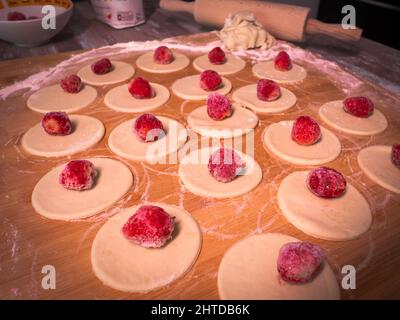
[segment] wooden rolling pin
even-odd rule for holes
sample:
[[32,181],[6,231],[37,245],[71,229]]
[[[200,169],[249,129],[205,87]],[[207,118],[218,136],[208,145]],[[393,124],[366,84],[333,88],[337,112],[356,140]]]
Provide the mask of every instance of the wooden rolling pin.
[[324,34],[336,38],[344,40],[359,40],[362,33],[362,29],[345,29],[339,24],[329,24],[321,22],[315,19],[309,18],[310,9],[306,7],[266,2],[262,2],[257,0],[196,0],[193,2],[185,2],[178,0],[160,0],[160,7],[169,11],[184,11],[193,14],[195,19],[198,23],[218,27],[222,27],[226,17],[239,11],[249,11],[254,13],[258,22],[260,22],[267,31],[277,38],[292,41],[303,41],[306,34]]

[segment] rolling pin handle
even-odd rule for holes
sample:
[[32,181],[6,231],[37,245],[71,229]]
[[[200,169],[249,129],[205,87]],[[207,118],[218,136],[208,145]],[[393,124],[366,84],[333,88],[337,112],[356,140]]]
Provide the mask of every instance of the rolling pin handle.
[[362,34],[363,30],[359,28],[351,29],[345,29],[339,24],[332,24],[324,23],[315,19],[308,19],[305,29],[306,34],[323,34],[339,39],[347,41],[356,41],[360,39]]
[[181,12],[179,11],[187,12],[193,14],[194,14],[194,2],[186,2],[178,0],[160,0],[159,4],[162,9],[175,12],[176,11]]

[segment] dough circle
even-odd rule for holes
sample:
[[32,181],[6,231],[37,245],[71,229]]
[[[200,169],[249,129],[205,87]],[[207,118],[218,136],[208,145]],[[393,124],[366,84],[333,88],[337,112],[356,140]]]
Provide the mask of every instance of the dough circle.
[[91,86],[83,85],[82,90],[77,93],[68,93],[63,90],[59,84],[58,84],[43,88],[32,94],[27,101],[27,107],[32,110],[40,113],[44,113],[56,111],[60,111],[69,113],[77,111],[86,107],[95,101],[97,97],[97,90]]
[[227,198],[242,195],[254,189],[260,182],[262,178],[262,171],[259,165],[253,158],[238,151],[236,151],[242,158],[246,164],[246,167],[242,175],[237,176],[233,181],[226,183],[220,182],[210,175],[208,168],[209,157],[216,148],[203,148],[191,152],[182,159],[179,166],[179,176],[182,182],[189,191],[200,196],[212,198]]
[[263,144],[269,151],[279,158],[296,165],[320,165],[332,161],[338,157],[341,151],[341,143],[334,133],[321,126],[321,139],[315,144],[308,146],[299,145],[291,139],[291,134],[293,123],[293,121],[281,121],[281,122],[270,124],[263,133]]
[[71,115],[70,119],[72,123],[73,130],[71,134],[64,136],[55,136],[47,134],[40,123],[37,124],[26,132],[22,138],[21,143],[23,148],[28,152],[34,155],[46,157],[57,157],[74,154],[81,151],[87,150],[101,140],[105,131],[104,126],[101,121],[93,117],[80,115]]
[[222,78],[222,87],[214,91],[206,91],[201,88],[199,83],[200,81],[200,75],[193,75],[189,76],[176,80],[172,85],[172,90],[174,94],[183,99],[192,100],[206,100],[209,94],[217,92],[224,95],[228,94],[231,90],[232,86],[231,81],[223,77]]
[[207,70],[213,70],[217,72],[221,75],[228,75],[236,73],[240,71],[245,68],[246,62],[240,58],[235,56],[231,54],[226,54],[226,62],[223,64],[217,65],[210,62],[208,58],[208,54],[197,57],[193,62],[194,68],[201,72]]
[[319,115],[323,121],[332,127],[340,131],[351,134],[360,135],[374,135],[382,132],[386,129],[388,124],[386,118],[380,111],[375,108],[373,114],[367,118],[360,118],[352,115],[344,111],[343,106],[343,100],[337,100],[326,103],[322,105],[319,111]]
[[199,134],[204,137],[209,137],[219,139],[223,138],[227,139],[244,135],[255,128],[258,123],[258,117],[251,111],[236,104],[232,104],[233,112],[230,117],[220,121],[213,120],[208,115],[207,110],[207,106],[203,106],[195,109],[188,116],[187,121],[190,128]]
[[176,206],[156,203],[147,204],[161,206],[169,214],[175,217],[175,230],[172,239],[164,246],[160,248],[144,248],[126,239],[121,232],[121,228],[130,217],[135,213],[139,206],[128,208],[109,219],[99,230],[92,244],[91,257],[92,268],[96,276],[106,285],[115,289],[128,292],[145,292],[166,286],[181,277],[193,266],[200,252],[202,239],[200,228],[195,220],[185,211],[181,208]]
[[292,92],[285,88],[281,87],[281,97],[274,101],[263,101],[257,98],[257,84],[252,84],[240,88],[233,92],[232,96],[233,100],[251,109],[256,112],[261,113],[279,113],[288,110],[296,104],[297,100],[296,96]]
[[131,187],[133,182],[133,177],[129,168],[119,161],[107,158],[88,158],[94,165],[99,172],[95,185],[91,189],[82,191],[68,190],[61,186],[58,181],[59,175],[66,164],[60,165],[49,172],[35,185],[32,195],[32,204],[36,212],[48,218],[58,220],[72,220],[89,217],[96,214],[109,207],[123,197]]
[[302,67],[296,64],[293,64],[291,69],[287,71],[281,71],[276,69],[273,61],[268,61],[255,64],[252,69],[254,75],[260,78],[266,78],[281,83],[291,84],[298,83],[304,80],[307,75],[307,71]]
[[130,93],[128,89],[128,84],[121,85],[111,89],[106,95],[104,99],[105,104],[110,108],[116,111],[123,112],[132,113],[143,112],[153,110],[161,106],[169,100],[170,96],[169,90],[165,87],[161,85],[154,83],[150,83],[155,93],[154,97],[147,99],[137,99],[133,97]]
[[218,272],[218,289],[220,298],[226,300],[336,300],[340,299],[340,290],[335,276],[329,264],[325,261],[318,273],[313,279],[306,283],[302,284],[291,284],[281,279],[277,269],[277,262],[280,248],[287,243],[301,241],[293,237],[284,234],[276,233],[264,233],[250,236],[237,242],[226,252],[221,261]]
[[186,68],[190,63],[189,58],[182,54],[173,50],[174,60],[169,64],[161,64],[155,63],[153,59],[154,51],[148,52],[140,56],[136,61],[136,65],[141,69],[147,72],[160,74],[176,72]]
[[384,188],[396,193],[400,193],[400,169],[395,166],[391,160],[391,152],[392,148],[389,146],[379,145],[377,146],[372,146],[362,149],[359,153],[357,158],[359,166],[366,175],[373,181]]
[[278,204],[280,209],[289,222],[305,233],[314,237],[321,239],[335,241],[341,241],[354,239],[368,230],[371,224],[372,219],[371,212],[368,202],[357,189],[348,183],[345,194],[339,198],[331,199],[327,199],[321,198],[313,194],[307,187],[306,181],[309,171],[298,171],[291,174],[284,178],[279,187],[278,192]]
[[108,73],[100,75],[95,74],[92,70],[90,65],[88,65],[79,70],[77,74],[82,80],[84,82],[95,86],[99,86],[115,84],[121,82],[128,80],[135,74],[135,70],[133,66],[127,63],[119,61],[111,60],[112,66],[113,64],[113,69]]
[[183,125],[175,120],[166,117],[158,116],[157,117],[163,124],[166,135],[162,138],[153,142],[143,142],[139,140],[133,132],[133,126],[136,118],[122,123],[115,128],[110,134],[108,141],[108,145],[112,152],[126,159],[140,161],[146,161],[150,163],[168,163],[168,155],[173,154],[179,150],[185,143],[187,139],[187,132]]

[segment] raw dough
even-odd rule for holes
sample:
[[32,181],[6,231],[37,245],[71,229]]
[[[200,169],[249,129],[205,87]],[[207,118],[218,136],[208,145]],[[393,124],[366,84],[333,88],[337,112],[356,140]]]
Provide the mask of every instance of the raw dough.
[[111,60],[112,66],[113,64],[113,69],[108,73],[102,75],[98,75],[93,72],[90,65],[88,65],[79,70],[77,74],[82,80],[84,82],[92,85],[99,86],[115,84],[121,82],[128,80],[135,74],[135,70],[133,66],[129,64],[124,62]]
[[295,105],[297,100],[296,96],[290,91],[282,87],[281,88],[281,97],[274,101],[263,101],[257,98],[257,84],[252,84],[240,88],[233,92],[232,97],[234,101],[240,103],[256,112],[261,113],[279,113],[285,111],[289,109]]
[[227,78],[222,77],[222,87],[217,90],[213,91],[206,91],[201,88],[199,83],[200,81],[200,75],[191,75],[193,76],[188,76],[177,80],[173,83],[172,88],[173,93],[179,97],[183,99],[192,100],[206,100],[209,94],[217,92],[224,95],[228,94],[231,90],[232,86],[231,82]]
[[93,242],[91,253],[92,268],[96,276],[106,285],[118,290],[129,292],[145,292],[166,286],[184,275],[194,264],[200,251],[202,239],[200,229],[196,221],[185,211],[181,207],[157,203],[146,203],[164,208],[167,213],[175,217],[175,228],[173,238],[164,246],[160,248],[144,248],[126,239],[121,233],[121,229],[124,224],[137,210],[138,206],[128,208],[109,219],[98,232]]
[[96,89],[87,85],[83,85],[82,90],[77,93],[68,93],[63,90],[59,84],[58,84],[43,88],[32,94],[27,101],[27,107],[36,112],[45,113],[54,111],[73,112],[77,111],[91,104],[97,97],[97,93]]
[[319,112],[320,118],[324,121],[329,125],[336,129],[347,133],[359,135],[372,135],[377,134],[385,130],[387,126],[387,121],[385,117],[380,111],[375,108],[373,114],[367,118],[360,118],[352,115],[344,111],[343,106],[343,100],[335,100],[327,103],[321,106]]
[[236,151],[242,158],[246,164],[246,167],[243,175],[237,176],[233,181],[226,183],[220,182],[210,175],[207,164],[212,153],[217,148],[202,148],[204,149],[194,150],[182,159],[179,168],[179,177],[187,189],[194,194],[205,197],[216,198],[228,198],[244,194],[255,188],[260,182],[262,178],[262,171],[259,165],[253,158],[238,151]]
[[221,75],[228,75],[236,73],[240,71],[245,68],[246,62],[238,57],[228,53],[226,53],[226,62],[223,64],[217,65],[210,63],[208,58],[208,54],[197,57],[193,62],[194,68],[201,72],[205,70],[213,70],[217,72]]
[[36,212],[50,219],[63,220],[71,220],[89,217],[98,213],[109,207],[116,202],[126,194],[132,185],[133,181],[133,177],[129,168],[119,161],[107,158],[88,158],[94,164],[99,173],[95,185],[91,189],[83,191],[68,190],[61,186],[58,181],[59,174],[62,171],[66,164],[61,165],[55,168],[42,177],[35,187],[32,194],[32,205]]
[[340,299],[340,290],[333,272],[329,264],[325,261],[317,275],[309,282],[302,284],[291,284],[281,279],[277,269],[277,262],[280,248],[285,244],[291,242],[298,242],[299,240],[287,235],[276,233],[265,233],[251,236],[241,240],[233,245],[225,254],[222,259],[218,272],[218,288],[220,299],[239,300],[290,300],[294,299],[301,300],[335,300]]
[[170,96],[169,90],[165,87],[161,85],[154,83],[150,83],[150,84],[155,92],[155,97],[148,99],[137,99],[132,96],[128,90],[128,84],[121,85],[114,88],[109,91],[106,95],[104,99],[105,104],[110,108],[116,111],[133,113],[142,112],[153,110],[161,106],[169,100]]
[[368,203],[361,193],[348,182],[344,196],[333,199],[327,199],[321,198],[313,194],[307,187],[306,181],[309,171],[298,171],[287,176],[281,183],[278,190],[278,204],[283,214],[287,219],[291,223],[305,233],[320,239],[336,241],[351,240],[366,232],[369,228],[372,220],[371,211]]
[[265,78],[273,80],[277,82],[282,83],[291,84],[300,82],[304,80],[307,75],[307,71],[302,67],[298,65],[293,63],[292,68],[288,71],[281,71],[276,69],[274,65],[274,61],[268,61],[264,62],[258,63],[253,66],[252,70],[255,75],[260,78]]
[[173,154],[181,148],[185,143],[187,139],[187,132],[183,125],[176,121],[167,117],[157,116],[157,117],[163,124],[166,136],[154,142],[141,142],[133,132],[133,125],[136,118],[122,123],[112,131],[109,137],[108,144],[112,152],[129,160],[146,161],[150,163],[168,163],[168,155]]
[[220,139],[221,138],[231,138],[241,136],[254,129],[258,123],[258,117],[251,111],[237,104],[233,104],[233,113],[230,117],[220,121],[217,121],[210,118],[207,113],[207,106],[204,106],[197,108],[190,113],[187,119],[189,127],[194,131],[203,136]]
[[400,193],[400,169],[395,166],[391,160],[391,152],[392,148],[389,146],[382,146],[373,146],[362,149],[359,153],[357,158],[359,166],[366,175],[372,180],[379,185],[391,191],[396,193]]
[[338,157],[341,151],[341,145],[339,140],[334,133],[321,126],[321,139],[315,144],[308,146],[299,145],[291,139],[291,134],[293,123],[293,121],[281,121],[281,122],[270,124],[263,133],[263,142],[269,151],[279,158],[291,163],[299,165],[318,165],[332,161]]
[[140,56],[136,61],[136,65],[141,69],[148,72],[155,73],[161,73],[159,74],[176,72],[185,68],[190,64],[189,58],[182,54],[173,50],[174,60],[169,64],[161,64],[155,63],[153,59],[154,51],[148,52]]
[[58,157],[72,154],[89,149],[90,147],[94,145],[102,139],[105,130],[102,122],[95,118],[89,116],[77,115],[71,115],[70,118],[73,130],[71,134],[64,136],[55,136],[47,134],[40,123],[37,124],[26,132],[22,138],[21,144],[26,151],[34,155],[46,157]]

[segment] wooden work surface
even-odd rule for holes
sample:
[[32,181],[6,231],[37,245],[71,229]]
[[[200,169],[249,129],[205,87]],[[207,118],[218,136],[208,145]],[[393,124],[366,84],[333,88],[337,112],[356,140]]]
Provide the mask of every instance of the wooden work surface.
[[[180,186],[177,174],[178,165],[152,165],[122,160],[129,165],[135,176],[135,184],[126,196],[111,209],[91,218],[73,222],[54,221],[43,218],[34,212],[30,199],[32,190],[38,180],[52,168],[65,162],[70,158],[47,159],[28,155],[21,149],[20,140],[23,133],[41,119],[41,115],[25,108],[26,96],[19,94],[0,102],[0,155],[1,159],[0,176],[0,233],[0,298],[83,299],[198,299],[203,298],[218,299],[217,284],[217,270],[224,252],[237,241],[249,235],[259,232],[280,232],[318,244],[325,250],[328,261],[334,270],[340,283],[340,270],[343,265],[351,264],[357,268],[357,290],[342,291],[342,299],[400,298],[400,277],[398,271],[400,267],[400,196],[385,190],[373,183],[361,172],[356,160],[357,153],[364,146],[378,144],[392,144],[400,141],[400,106],[398,96],[366,82],[353,93],[362,93],[371,97],[388,119],[389,127],[385,132],[373,137],[360,137],[343,134],[332,129],[342,141],[343,150],[339,158],[328,165],[338,169],[345,174],[349,182],[355,185],[368,200],[373,212],[373,223],[370,230],[357,239],[343,242],[323,241],[306,235],[287,222],[278,209],[276,195],[280,181],[291,172],[305,168],[287,164],[270,156],[262,145],[261,135],[268,124],[306,114],[320,120],[317,114],[319,106],[327,101],[344,98],[345,94],[324,75],[311,65],[300,62],[308,71],[308,78],[302,84],[285,86],[296,94],[298,102],[295,107],[281,115],[260,115],[260,123],[255,132],[255,158],[263,169],[263,180],[257,188],[246,195],[224,200],[207,199],[193,195]],[[184,277],[165,288],[144,294],[129,294],[111,289],[103,285],[94,275],[91,269],[90,250],[95,234],[111,215],[118,213],[119,209],[136,204],[142,201],[155,201],[182,206],[197,220],[203,232],[203,243],[200,255],[194,266]],[[99,88],[99,96],[95,103],[77,113],[95,116],[106,125],[106,135],[93,149],[71,156],[72,159],[94,156],[118,157],[110,152],[107,145],[107,140],[112,128],[134,116],[109,110],[103,103],[103,96],[110,87]],[[69,57],[69,53],[18,61],[9,61],[0,65],[1,86],[51,66]],[[205,102],[185,102],[172,94],[167,104],[156,110],[154,114],[168,116],[186,124],[186,114]],[[174,79],[197,73],[191,65],[183,71],[169,75],[153,75],[137,69],[137,74],[170,87]],[[53,265],[57,272],[57,290],[46,291],[41,288],[41,270],[44,265]],[[234,90],[258,79],[252,75],[250,61],[245,70],[228,77],[232,81]],[[129,54],[117,58],[135,64],[137,54]],[[202,35],[197,40],[192,36],[190,41],[203,41],[215,40],[213,35]],[[75,72],[83,64],[74,66]],[[194,54],[187,53],[192,59]]]

